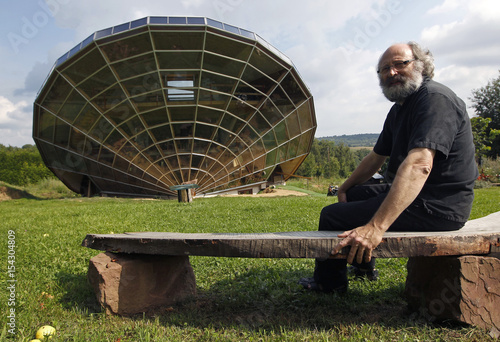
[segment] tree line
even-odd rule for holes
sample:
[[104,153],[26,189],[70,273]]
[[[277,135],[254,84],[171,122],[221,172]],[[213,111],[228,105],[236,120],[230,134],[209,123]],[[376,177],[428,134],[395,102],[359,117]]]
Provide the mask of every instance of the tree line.
[[352,173],[362,159],[370,152],[370,148],[353,149],[343,143],[336,143],[335,141],[322,139],[314,139],[310,153],[296,172],[296,175],[308,177],[320,177],[338,179],[346,178]]

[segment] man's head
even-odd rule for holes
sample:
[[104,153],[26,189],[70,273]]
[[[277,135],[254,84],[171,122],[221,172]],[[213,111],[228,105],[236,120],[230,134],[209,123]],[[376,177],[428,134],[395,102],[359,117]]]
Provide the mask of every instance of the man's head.
[[432,54],[427,50],[423,50],[417,43],[411,42],[407,44],[395,44],[388,48],[382,55],[379,60],[377,72],[378,72],[380,85],[383,93],[390,102],[403,103],[406,98],[417,90],[422,83],[424,76],[433,77],[434,73],[434,67]]

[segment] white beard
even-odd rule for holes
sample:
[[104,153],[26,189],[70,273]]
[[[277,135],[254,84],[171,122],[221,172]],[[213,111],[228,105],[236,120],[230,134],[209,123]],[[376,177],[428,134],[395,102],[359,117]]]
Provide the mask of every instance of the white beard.
[[[380,86],[384,95],[389,101],[394,102],[402,103],[405,99],[416,91],[421,85],[423,81],[423,76],[419,70],[413,70],[412,74],[408,77],[397,75],[390,79],[386,79],[385,85],[380,78]],[[396,80],[402,82],[402,84],[387,85],[392,80]]]

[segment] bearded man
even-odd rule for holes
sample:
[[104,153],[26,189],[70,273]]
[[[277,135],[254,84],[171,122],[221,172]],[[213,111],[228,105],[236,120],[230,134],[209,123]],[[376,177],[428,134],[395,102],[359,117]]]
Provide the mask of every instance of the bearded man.
[[[379,245],[385,231],[439,231],[460,229],[468,219],[472,207],[474,182],[478,175],[474,157],[474,148],[470,122],[464,102],[447,87],[432,80],[434,72],[433,56],[430,52],[421,48],[417,43],[411,42],[407,44],[396,44],[388,48],[380,57],[377,70],[382,91],[388,100],[394,103],[387,116],[382,131],[374,148],[361,162],[354,172],[338,189],[338,202],[322,209],[319,222],[319,230],[344,231],[339,237],[343,240],[332,250],[332,255],[337,254],[343,247],[351,246],[346,259],[317,260],[313,278],[302,278],[299,282],[305,289],[326,292],[346,292],[348,286],[347,263],[352,264],[358,276],[366,275],[371,281],[377,278],[372,251]],[[389,160],[385,177],[387,184],[365,184],[381,167],[389,156]]]

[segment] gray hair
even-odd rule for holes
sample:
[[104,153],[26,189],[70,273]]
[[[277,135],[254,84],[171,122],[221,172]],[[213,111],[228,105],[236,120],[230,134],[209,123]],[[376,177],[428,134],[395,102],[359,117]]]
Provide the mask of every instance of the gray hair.
[[422,75],[428,77],[432,79],[434,76],[434,59],[432,53],[427,49],[422,48],[418,43],[411,41],[407,43],[410,47],[412,51],[413,55],[416,60],[415,63],[420,64],[420,68],[422,69]]

